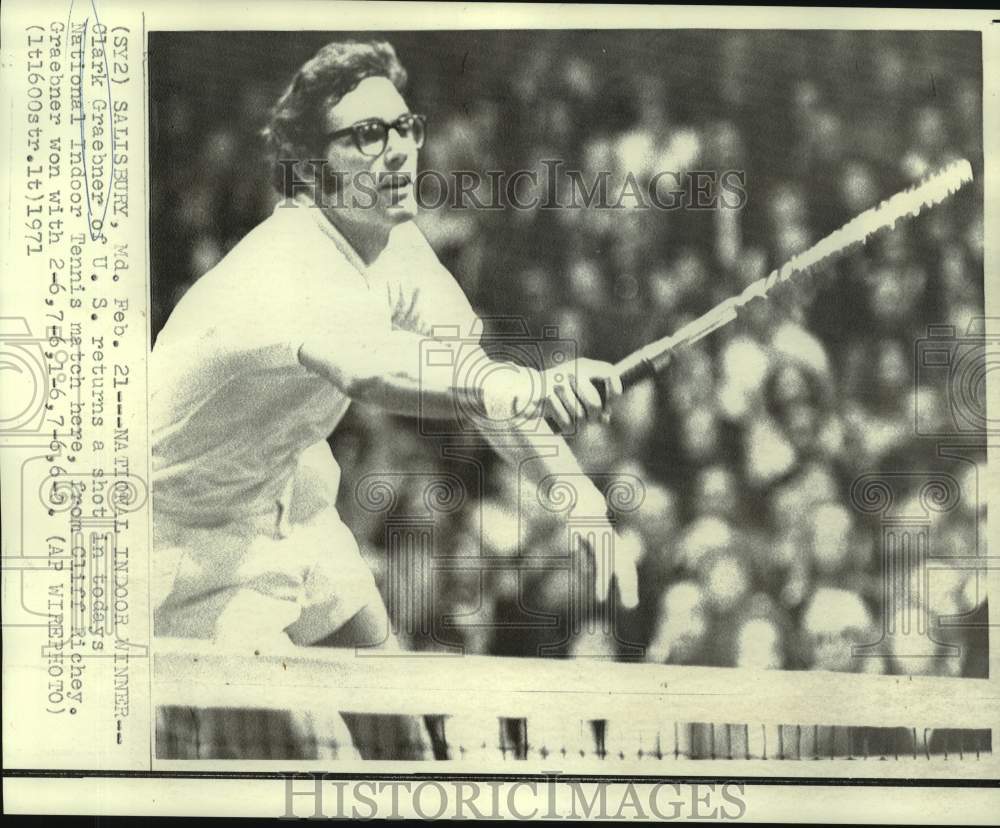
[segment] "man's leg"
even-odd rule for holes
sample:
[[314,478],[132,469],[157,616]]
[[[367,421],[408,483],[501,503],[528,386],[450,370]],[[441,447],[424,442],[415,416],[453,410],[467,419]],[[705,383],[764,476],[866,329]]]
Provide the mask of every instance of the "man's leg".
[[390,629],[388,614],[384,606],[380,603],[375,606],[368,604],[336,630],[320,640],[315,642],[313,646],[335,647],[370,648],[384,650],[400,650],[398,641]]
[[[436,758],[435,741],[433,735],[442,730],[440,717],[424,717],[424,721],[411,716],[342,713],[362,757],[368,759],[418,760]],[[401,651],[398,641],[390,630],[388,613],[380,600],[365,607],[334,632],[317,642],[313,646]]]
[[[392,633],[388,615],[381,593],[351,531],[341,520],[335,508],[339,471],[326,441],[321,441],[302,454],[296,476],[289,514],[293,524],[300,522],[316,543],[317,557],[306,580],[307,601],[298,621],[287,629],[292,642],[301,645],[359,648],[358,658],[366,657],[365,649],[400,650],[399,642]],[[419,718],[403,716],[344,714],[359,750],[365,758],[422,759],[432,757],[429,738]]]

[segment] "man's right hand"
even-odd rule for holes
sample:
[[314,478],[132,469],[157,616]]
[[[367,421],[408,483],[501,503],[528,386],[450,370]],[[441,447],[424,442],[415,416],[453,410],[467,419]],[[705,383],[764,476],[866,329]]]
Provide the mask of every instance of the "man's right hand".
[[623,393],[621,377],[611,363],[587,359],[579,359],[540,372],[533,369],[507,365],[500,367],[484,382],[483,391],[487,416],[494,420],[515,420],[529,422],[544,418],[561,432],[572,432],[576,423],[590,421],[608,421],[613,404]]
[[622,379],[611,363],[587,359],[578,359],[565,365],[548,369],[542,374],[543,384],[542,393],[545,416],[562,431],[571,431],[576,423],[600,420],[607,423],[613,405],[623,392]]

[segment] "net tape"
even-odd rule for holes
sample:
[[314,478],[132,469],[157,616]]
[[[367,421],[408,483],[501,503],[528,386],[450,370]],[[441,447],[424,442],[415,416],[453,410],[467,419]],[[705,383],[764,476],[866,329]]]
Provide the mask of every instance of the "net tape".
[[[454,656],[288,647],[287,651],[266,654],[220,649],[207,642],[160,639],[154,649],[158,758],[330,759],[351,758],[486,760],[509,759],[659,762],[675,759],[977,759],[991,752],[1000,704],[987,680],[632,664],[607,661]],[[409,724],[423,720],[419,738]]]

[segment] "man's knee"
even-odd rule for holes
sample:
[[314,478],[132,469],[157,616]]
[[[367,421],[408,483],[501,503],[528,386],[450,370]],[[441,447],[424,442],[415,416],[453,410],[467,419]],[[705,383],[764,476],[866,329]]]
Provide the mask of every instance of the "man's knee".
[[358,622],[357,636],[359,640],[355,646],[383,649],[399,649],[399,643],[392,629],[388,612],[383,602],[379,600],[370,604],[355,616]]
[[370,648],[377,649],[399,649],[399,642],[392,630],[388,613],[383,603],[379,600],[366,606],[332,634],[317,642],[317,646]]

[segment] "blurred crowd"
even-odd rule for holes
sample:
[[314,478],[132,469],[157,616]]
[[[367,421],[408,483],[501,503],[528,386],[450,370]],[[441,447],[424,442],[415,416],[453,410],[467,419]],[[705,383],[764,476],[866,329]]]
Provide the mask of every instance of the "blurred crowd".
[[[894,510],[922,519],[933,556],[985,554],[985,508],[977,489],[986,457],[939,458],[931,434],[958,430],[951,366],[925,377],[913,356],[929,325],[954,326],[953,356],[976,346],[968,331],[983,310],[983,232],[981,74],[978,36],[960,32],[668,32],[401,33],[390,37],[410,73],[410,106],[430,116],[421,167],[442,171],[540,169],[555,158],[590,179],[606,169],[614,186],[631,173],[642,183],[659,171],[743,171],[748,200],[741,210],[588,209],[503,211],[446,208],[424,211],[418,222],[481,316],[522,319],[529,339],[552,327],[586,357],[614,360],[692,319],[864,210],[956,157],[971,160],[977,180],[956,197],[822,272],[783,301],[762,305],[678,357],[667,373],[628,392],[608,425],[590,424],[569,440],[584,468],[605,483],[630,481],[640,505],[617,513],[620,547],[639,561],[641,603],[635,611],[596,609],[571,589],[566,569],[527,568],[531,556],[565,554],[567,527],[486,452],[450,459],[412,423],[354,408],[332,439],[342,470],[342,512],[384,584],[391,568],[385,547],[392,516],[426,513],[421,487],[437,473],[462,479],[468,498],[462,508],[436,517],[435,555],[527,562],[436,574],[431,629],[399,623],[408,646],[512,655],[583,655],[670,663],[985,676],[985,581],[972,570],[935,568],[924,590],[914,570],[905,611],[928,617],[936,641],[885,632],[911,628],[885,608],[883,514],[859,509],[851,485],[861,474],[896,472]],[[152,224],[155,332],[188,286],[216,262],[275,205],[256,136],[283,81],[326,39],[270,44],[238,39],[214,60],[192,34],[185,47],[161,43],[153,65]],[[366,511],[353,496],[359,480],[384,471],[413,471],[391,515]],[[959,483],[960,498],[936,512],[920,491],[926,473],[940,473]]]

